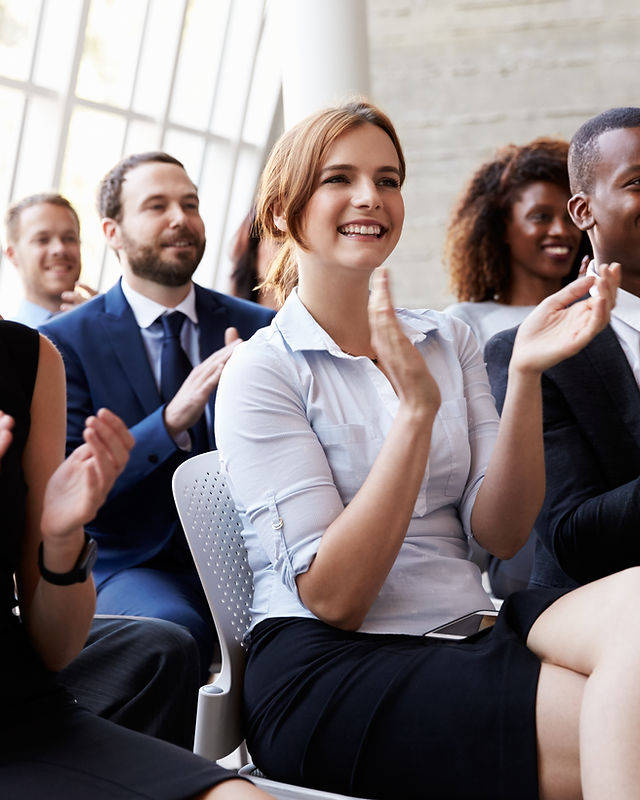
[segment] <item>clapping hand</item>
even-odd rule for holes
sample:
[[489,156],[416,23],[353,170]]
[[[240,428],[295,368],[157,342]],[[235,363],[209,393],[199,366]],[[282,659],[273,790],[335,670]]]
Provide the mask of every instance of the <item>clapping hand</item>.
[[166,406],[164,416],[165,425],[169,434],[173,437],[193,426],[202,415],[210,396],[218,384],[223,369],[236,346],[242,342],[235,327],[230,327],[225,330],[225,346],[210,355],[193,369],[171,401]]
[[60,310],[62,312],[71,310],[82,304],[93,297],[97,296],[98,292],[86,284],[77,282],[73,290],[66,291],[62,292]]
[[12,440],[12,431],[14,424],[14,419],[9,415],[1,411],[0,412],[0,459],[4,456]]
[[43,538],[60,541],[93,519],[115,481],[126,465],[134,440],[124,423],[120,418],[107,409],[100,409],[96,415],[87,419],[83,435],[84,444],[79,447],[58,467],[49,480],[45,491],[41,524]]
[[[540,373],[580,351],[608,324],[611,310],[615,304],[616,293],[620,283],[620,264],[599,265],[599,276],[595,277],[591,275],[581,277],[547,298],[538,305],[519,327],[515,342],[511,364],[512,368],[534,373]],[[595,283],[596,291],[580,301]]]
[[369,320],[371,331],[371,343],[376,353],[379,364],[387,376],[400,400],[411,406],[427,408],[435,413],[440,406],[440,391],[422,356],[405,335],[396,316],[391,297],[387,271],[380,267],[374,275],[369,304]]

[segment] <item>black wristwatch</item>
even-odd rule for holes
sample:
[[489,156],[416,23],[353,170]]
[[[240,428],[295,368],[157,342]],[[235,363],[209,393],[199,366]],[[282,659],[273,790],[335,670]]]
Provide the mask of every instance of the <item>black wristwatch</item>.
[[85,544],[74,566],[70,571],[63,573],[52,572],[45,567],[43,561],[43,543],[40,542],[38,553],[38,564],[41,576],[47,582],[55,585],[64,586],[86,581],[95,563],[97,556],[97,542],[85,532]]

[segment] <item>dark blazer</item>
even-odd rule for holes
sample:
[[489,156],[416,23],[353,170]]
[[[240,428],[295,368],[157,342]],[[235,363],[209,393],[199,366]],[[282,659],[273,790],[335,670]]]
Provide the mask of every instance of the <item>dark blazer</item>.
[[[85,418],[106,406],[124,419],[136,440],[126,468],[115,484],[98,516],[87,528],[99,545],[99,556],[93,572],[98,586],[117,571],[144,563],[162,550],[179,524],[171,490],[172,475],[178,465],[191,455],[179,449],[167,432],[163,420],[163,404],[158,393],[136,320],[118,282],[112,289],[77,308],[44,324],[40,329],[58,348],[63,356],[67,379],[67,453],[81,444]],[[236,327],[241,338],[247,339],[259,328],[268,324],[274,315],[273,310],[196,285],[196,307],[199,323],[201,360],[224,346],[224,330],[230,326]],[[213,416],[214,398],[208,401]]]
[[[544,505],[536,523],[536,532],[543,547],[538,544],[532,583],[539,585],[579,585],[640,563],[640,393],[629,364],[611,327],[607,326],[584,350],[547,371],[542,378],[545,457],[547,485]],[[516,329],[497,334],[487,344],[484,356],[499,410],[504,402],[508,370]]]

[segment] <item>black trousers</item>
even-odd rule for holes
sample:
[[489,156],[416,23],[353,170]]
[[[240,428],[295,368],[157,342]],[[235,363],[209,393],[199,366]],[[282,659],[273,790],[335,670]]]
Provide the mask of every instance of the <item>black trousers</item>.
[[102,717],[132,730],[148,734],[186,748],[192,749],[198,689],[200,684],[198,647],[190,633],[180,625],[164,620],[108,616],[94,618],[86,645],[73,662],[58,674],[59,681],[77,700],[80,705]]

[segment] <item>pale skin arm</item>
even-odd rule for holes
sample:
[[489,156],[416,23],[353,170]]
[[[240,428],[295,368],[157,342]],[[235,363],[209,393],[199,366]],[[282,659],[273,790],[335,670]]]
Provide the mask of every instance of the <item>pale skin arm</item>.
[[298,576],[297,585],[302,601],[315,615],[336,627],[355,630],[360,626],[395,561],[408,526],[429,455],[431,430],[440,402],[440,393],[421,356],[404,335],[397,321],[391,300],[386,272],[380,270],[374,278],[370,304],[370,320],[373,346],[378,355],[378,361],[394,388],[400,401],[399,409],[379,454],[362,486],[345,509],[325,531],[315,558],[307,572]]
[[478,542],[492,553],[502,558],[512,557],[526,540],[544,499],[545,485],[542,419],[541,375],[545,370],[582,349],[608,322],[620,278],[620,265],[604,266],[597,284],[599,295],[569,306],[586,293],[594,281],[593,277],[583,277],[543,301],[520,326],[515,342],[509,369],[507,390],[496,444],[472,512],[472,529]]
[[203,413],[210,396],[218,384],[223,368],[237,345],[242,341],[239,336],[236,328],[230,327],[225,330],[225,346],[212,354],[193,369],[174,397],[167,405],[164,412],[164,420],[167,431],[174,439],[181,433],[193,426]]
[[0,410],[0,459],[4,456],[12,440],[12,432],[14,424],[13,418]]
[[53,572],[66,572],[73,568],[84,545],[84,525],[94,517],[116,478],[126,463],[133,439],[120,419],[104,408],[87,420],[84,436],[85,443],[63,462],[66,418],[64,371],[61,358],[51,343],[41,336],[39,362],[31,409],[31,426],[23,457],[23,465],[27,487],[25,527],[19,567],[16,577],[21,615],[25,621],[32,643],[48,668],[58,670],[71,661],[84,645],[95,607],[95,590],[92,579],[68,586],[55,586],[40,578],[37,562],[38,545],[42,539],[45,566]]
[[[409,343],[396,320],[384,270],[374,278],[370,308],[371,338],[380,363],[400,400],[398,412],[385,441],[364,483],[346,508],[324,532],[315,558],[307,572],[296,577],[297,585],[303,603],[319,618],[341,629],[359,628],[395,561],[405,535],[428,460],[432,426],[440,401],[438,388],[418,351]],[[540,378],[543,370],[581,349],[607,323],[619,277],[618,267],[605,270],[599,284],[600,296],[565,310],[565,305],[585,293],[594,279],[586,277],[544,302],[525,325],[512,361],[514,377],[511,381],[495,450],[473,510],[472,526],[481,544],[494,552],[515,552],[531,529],[544,495],[544,466],[542,436]]]

